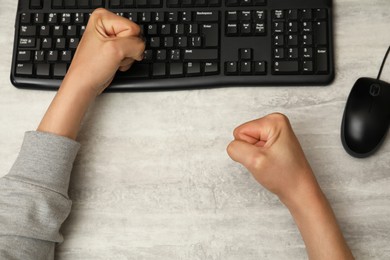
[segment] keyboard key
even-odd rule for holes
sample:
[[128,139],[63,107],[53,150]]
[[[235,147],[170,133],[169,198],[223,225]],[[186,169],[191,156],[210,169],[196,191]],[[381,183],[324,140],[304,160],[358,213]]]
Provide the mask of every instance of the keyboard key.
[[274,42],[275,46],[283,46],[284,44],[284,35],[275,35],[274,38]]
[[186,64],[187,70],[187,74],[190,75],[199,75],[201,73],[201,69],[200,64],[199,62],[189,62]]
[[303,67],[302,69],[304,74],[312,74],[313,72],[313,62],[311,61],[303,61]]
[[273,31],[276,33],[283,33],[284,31],[284,22],[274,22],[273,25]]
[[299,72],[299,66],[298,61],[278,61],[274,62],[273,70],[274,74],[294,74]]
[[238,74],[237,62],[232,61],[230,62],[226,62],[225,65],[225,73],[228,75],[234,75]]
[[21,24],[29,24],[31,21],[31,14],[29,13],[22,13],[21,16]]
[[62,8],[63,4],[63,1],[61,0],[52,0],[52,8],[54,9],[58,9]]
[[31,59],[31,52],[29,51],[18,51],[17,60],[18,61],[30,61]]
[[315,12],[315,16],[316,20],[323,20],[327,19],[327,10],[325,9],[316,9]]
[[226,12],[226,17],[227,21],[235,21],[239,18],[238,17],[237,11],[230,11]]
[[77,38],[70,38],[69,41],[69,49],[72,49],[73,50],[77,48],[79,43],[79,39]]
[[312,10],[310,9],[303,9],[301,12],[301,19],[304,20],[311,20],[312,18]]
[[317,45],[326,45],[327,43],[327,23],[325,22],[316,22],[315,25],[315,40]]
[[50,38],[43,38],[41,42],[42,48],[43,49],[51,49],[52,47],[52,39]]
[[36,26],[21,26],[20,29],[20,36],[35,36],[36,34]]
[[318,48],[316,52],[316,62],[317,72],[320,74],[324,74],[328,72],[328,52],[327,48],[321,47],[322,48]]
[[72,52],[70,51],[62,51],[61,54],[61,61],[63,61],[69,63],[71,62],[72,58]]
[[219,73],[218,64],[217,62],[206,62],[204,65],[204,73],[207,75],[217,74]]
[[196,12],[195,15],[195,21],[200,22],[214,22],[219,21],[219,13],[216,11],[205,11],[203,12]]
[[297,9],[292,10],[291,9],[287,11],[287,18],[290,20],[297,20],[298,18],[298,10],[295,10]]
[[33,72],[33,65],[31,64],[18,63],[16,66],[16,74],[23,76],[32,76]]
[[229,36],[234,36],[238,34],[238,31],[237,24],[229,24],[231,23],[227,24],[226,31],[226,35]]
[[66,44],[65,39],[66,38],[57,38],[56,43],[56,49],[65,49]]
[[49,51],[47,57],[48,61],[51,62],[57,62],[58,60],[58,51]]
[[194,60],[214,60],[218,59],[218,49],[188,49],[184,51],[184,60],[189,60],[187,61]]
[[30,0],[30,5],[31,9],[42,9],[43,7],[43,5],[42,0]]
[[52,25],[57,24],[58,18],[58,17],[57,13],[51,13],[48,15],[48,19],[47,21],[49,25]]
[[274,58],[277,59],[284,59],[285,55],[284,57],[284,49],[282,48],[275,48],[274,51]]
[[252,65],[250,61],[245,61],[240,63],[240,70],[241,74],[251,74],[252,72]]
[[173,76],[182,76],[183,74],[183,63],[170,63],[170,75]]
[[298,35],[289,35],[287,40],[287,44],[290,46],[294,46],[298,45]]
[[251,21],[252,19],[251,11],[241,11],[239,14],[239,20],[242,21]]
[[240,49],[239,52],[239,56],[241,60],[251,60],[252,58],[252,49]]
[[265,20],[265,11],[259,10],[261,11],[257,10],[259,11],[255,11],[254,14],[254,19],[256,22],[260,22]]
[[90,0],[91,2],[92,9],[93,8],[95,8],[104,7],[103,2],[103,0]]
[[240,33],[243,35],[251,35],[252,33],[252,28],[250,23],[242,23],[240,27]]
[[42,36],[49,36],[50,34],[50,26],[49,26],[44,25],[40,26],[40,31],[39,35]]
[[135,6],[134,0],[123,0],[123,4],[125,8],[130,8]]
[[43,51],[35,51],[34,60],[36,62],[43,62],[45,59],[45,52]]
[[154,63],[153,66],[152,72],[153,70],[152,76],[157,77],[165,76],[167,75],[166,68],[166,64],[164,63]]
[[302,37],[302,45],[305,46],[312,45],[313,41],[312,40],[312,35],[310,34],[304,34]]
[[291,59],[297,59],[298,57],[298,48],[289,48],[288,51],[288,58]]
[[110,7],[113,8],[117,8],[121,7],[121,0],[110,0]]
[[312,48],[303,48],[302,50],[303,58],[308,59],[312,59],[313,55],[312,50]]
[[306,33],[308,32],[312,32],[312,23],[310,22],[303,22],[302,25],[302,31]]
[[263,61],[255,61],[254,64],[254,73],[257,75],[265,75],[266,73],[266,63]]
[[44,19],[45,15],[44,13],[36,13],[34,16],[33,20],[35,24],[42,24],[44,23]]
[[273,19],[284,19],[284,11],[282,10],[274,10],[272,14],[273,15]]
[[58,64],[54,64],[53,72],[53,76],[56,77],[64,77],[66,75],[67,69],[67,64],[61,63],[56,63]]
[[37,76],[40,77],[49,77],[50,75],[50,64],[37,64],[36,73]]
[[76,0],[63,0],[63,1],[65,8],[72,8],[70,9],[76,8]]
[[173,49],[175,50],[171,50],[170,53],[170,59],[176,61],[180,60],[181,53],[179,49]]
[[226,0],[226,6],[238,6],[239,4],[239,0]]
[[160,50],[157,50],[156,57],[157,60],[162,61],[163,61],[167,59],[166,50],[164,49]]
[[36,44],[36,39],[34,38],[20,38],[19,41],[19,47],[24,48],[34,48]]
[[89,0],[77,0],[78,7],[83,8],[88,8],[90,7],[89,2]]
[[253,0],[253,4],[256,6],[261,6],[266,5],[266,0]]
[[207,47],[217,47],[219,44],[219,39],[218,24],[203,24],[202,27],[202,32],[204,36],[204,46]]
[[133,64],[129,71],[125,72],[118,72],[116,75],[120,78],[145,78],[149,77],[149,67],[150,65],[146,63],[138,63],[138,62]]

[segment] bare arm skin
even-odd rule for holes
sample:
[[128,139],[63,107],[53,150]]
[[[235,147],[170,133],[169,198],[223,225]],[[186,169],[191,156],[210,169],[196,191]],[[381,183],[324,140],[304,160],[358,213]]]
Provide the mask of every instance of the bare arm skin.
[[244,124],[234,129],[234,139],[226,149],[231,158],[245,166],[259,183],[279,197],[281,201],[290,211],[299,229],[305,243],[309,258],[319,260],[326,259],[339,260],[354,259],[338,225],[335,215],[320,187],[317,182],[312,170],[294,133],[287,117],[281,114],[273,114]]
[[135,60],[142,60],[145,46],[143,39],[141,39],[139,26],[127,19],[118,16],[103,9],[97,9],[92,15],[87,26],[86,31],[79,45],[69,70],[58,92],[47,111],[37,130],[43,132],[47,132],[75,139],[79,130],[82,120],[91,102],[109,86],[117,70],[125,71],[129,69],[132,64]]

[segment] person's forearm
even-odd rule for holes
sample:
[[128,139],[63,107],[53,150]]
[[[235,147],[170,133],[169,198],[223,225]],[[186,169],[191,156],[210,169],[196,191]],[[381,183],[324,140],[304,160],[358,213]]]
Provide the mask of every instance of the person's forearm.
[[87,111],[90,104],[96,97],[96,93],[90,88],[82,86],[77,86],[77,82],[66,78],[60,88],[57,94],[48,109],[37,130],[41,132],[46,132],[67,137],[72,139],[76,139],[80,127],[84,116]]
[[284,202],[290,211],[299,229],[304,241],[305,242],[309,259],[324,259],[341,260],[354,259],[354,258],[345,240],[339,227],[335,216],[331,207],[319,186],[317,185],[304,188],[302,190],[302,195],[299,195],[299,200]]

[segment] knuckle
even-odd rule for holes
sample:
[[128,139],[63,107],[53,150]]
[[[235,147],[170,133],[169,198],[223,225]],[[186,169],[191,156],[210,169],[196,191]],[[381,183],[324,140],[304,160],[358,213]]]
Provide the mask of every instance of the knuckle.
[[270,119],[277,124],[282,126],[286,126],[290,124],[289,120],[287,116],[281,113],[274,113],[270,115],[269,114]]
[[233,131],[233,135],[235,138],[239,137],[239,136],[242,132],[242,128],[240,127],[236,127]]
[[139,35],[141,30],[139,25],[138,25],[132,21],[128,21],[130,22],[129,30],[131,35],[139,36],[137,35]]
[[257,153],[254,153],[250,155],[249,154],[248,163],[251,167],[251,168],[255,170],[259,170],[263,168],[264,160],[263,156]]
[[98,8],[96,9],[92,12],[92,16],[100,16],[100,15],[105,13],[108,12],[106,9],[102,8]]
[[226,150],[229,156],[233,153],[234,149],[234,141],[232,142],[227,146]]

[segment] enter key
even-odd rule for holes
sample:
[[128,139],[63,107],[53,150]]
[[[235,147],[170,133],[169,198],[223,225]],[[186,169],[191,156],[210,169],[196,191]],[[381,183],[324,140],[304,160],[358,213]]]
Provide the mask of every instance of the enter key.
[[212,24],[203,24],[202,27],[202,34],[204,38],[203,43],[204,41],[204,47],[218,47],[219,43],[219,35],[218,24],[214,23]]

